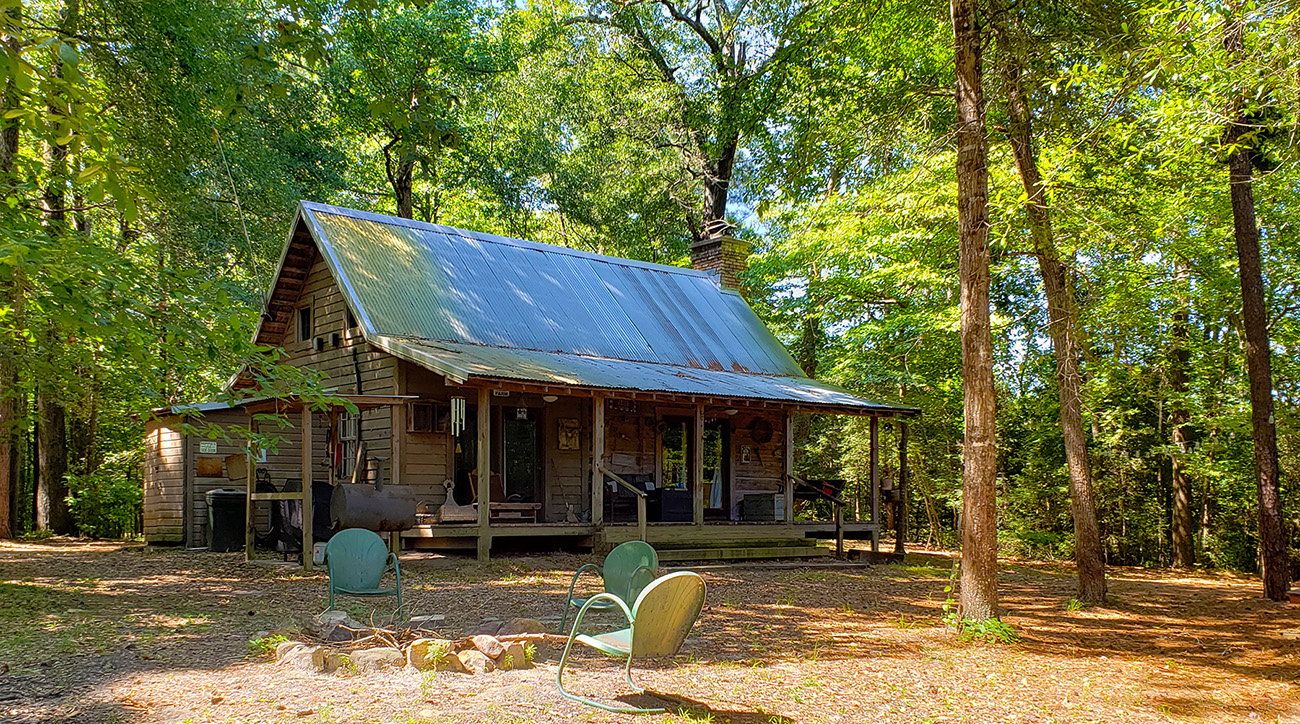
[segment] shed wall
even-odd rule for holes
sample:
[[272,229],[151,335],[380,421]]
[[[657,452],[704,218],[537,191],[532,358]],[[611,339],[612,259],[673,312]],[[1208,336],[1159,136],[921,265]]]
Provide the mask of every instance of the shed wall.
[[178,544],[184,541],[183,509],[185,500],[183,436],[179,428],[179,418],[170,417],[149,422],[146,427],[143,478],[144,482],[143,505],[144,540],[150,544]]

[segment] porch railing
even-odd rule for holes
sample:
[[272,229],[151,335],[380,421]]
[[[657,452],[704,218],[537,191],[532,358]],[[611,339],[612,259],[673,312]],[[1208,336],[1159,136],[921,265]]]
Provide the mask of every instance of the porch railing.
[[602,475],[611,479],[617,484],[637,496],[637,517],[639,534],[642,541],[647,541],[647,493],[639,488],[629,483],[616,474],[608,470],[602,465],[598,465],[598,470]]
[[822,486],[814,485],[799,476],[788,472],[787,477],[795,484],[815,492],[821,497],[831,501],[833,510],[836,538],[836,557],[844,557],[844,526],[843,511],[846,504],[845,500],[830,492]]

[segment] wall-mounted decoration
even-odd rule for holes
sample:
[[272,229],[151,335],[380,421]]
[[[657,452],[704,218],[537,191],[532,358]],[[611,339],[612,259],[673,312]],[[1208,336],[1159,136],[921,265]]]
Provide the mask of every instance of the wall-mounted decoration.
[[217,441],[205,440],[199,442],[199,454],[209,455],[216,454],[218,451]]
[[752,456],[752,450],[751,446],[743,445],[740,450],[741,463],[750,463]]
[[579,449],[579,423],[577,419],[573,418],[562,418],[558,420],[558,449],[563,450],[575,450]]
[[635,400],[619,399],[608,399],[606,403],[608,410],[613,412],[635,414],[637,410],[637,404]]
[[199,457],[196,459],[197,477],[221,477],[223,470],[223,460],[219,457]]
[[515,415],[516,415],[515,420],[528,420],[528,408],[524,407],[517,407]]
[[751,425],[751,434],[754,441],[761,444],[769,442],[772,438],[773,434],[773,429],[771,424],[767,419],[758,418],[753,421]]

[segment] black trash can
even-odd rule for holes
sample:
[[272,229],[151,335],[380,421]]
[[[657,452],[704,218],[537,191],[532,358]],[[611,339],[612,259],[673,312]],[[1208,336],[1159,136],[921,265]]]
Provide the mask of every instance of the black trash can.
[[206,498],[208,509],[208,549],[213,552],[228,552],[241,550],[245,545],[246,492],[241,490],[221,489],[207,491]]

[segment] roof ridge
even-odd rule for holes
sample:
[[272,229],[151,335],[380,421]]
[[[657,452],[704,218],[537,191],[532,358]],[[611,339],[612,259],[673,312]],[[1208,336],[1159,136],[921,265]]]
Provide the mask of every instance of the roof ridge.
[[303,209],[311,213],[324,213],[388,225],[435,232],[466,239],[510,246],[547,253],[564,254],[580,258],[586,258],[605,263],[704,278],[714,277],[711,273],[690,268],[631,259],[539,242],[509,237],[491,233],[449,226],[305,200],[300,200]]

